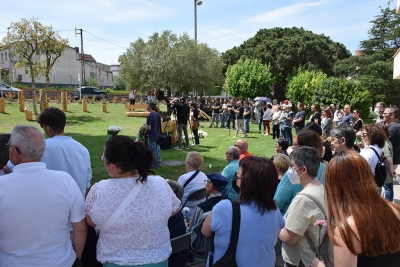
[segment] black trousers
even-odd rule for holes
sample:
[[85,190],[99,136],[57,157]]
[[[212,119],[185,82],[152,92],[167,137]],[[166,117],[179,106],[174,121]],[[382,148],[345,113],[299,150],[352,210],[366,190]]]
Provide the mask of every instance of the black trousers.
[[275,138],[279,139],[280,135],[279,124],[277,125],[273,125],[273,138],[277,137]]

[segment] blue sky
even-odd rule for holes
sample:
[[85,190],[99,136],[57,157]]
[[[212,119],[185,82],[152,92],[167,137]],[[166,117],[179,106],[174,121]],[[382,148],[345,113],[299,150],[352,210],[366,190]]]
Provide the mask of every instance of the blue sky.
[[[99,62],[107,64],[118,63],[118,56],[125,52],[130,43],[140,38],[145,40],[155,32],[170,30],[178,35],[186,32],[194,39],[194,0],[71,0],[66,1],[48,0],[38,0],[32,1],[20,0],[2,1],[0,12],[0,38],[4,37],[11,22],[26,18],[37,17],[41,23],[53,26],[63,38],[68,38],[71,47],[80,46],[80,36],[75,37],[74,28],[83,29],[84,45],[85,53],[90,54]],[[380,13],[379,6],[387,7],[387,0],[285,0],[203,0],[202,5],[197,7],[197,38],[199,42],[205,43],[221,52],[240,45],[246,40],[254,36],[259,29],[278,27],[300,27],[318,34],[324,34],[333,40],[344,44],[350,52],[354,53],[361,41],[368,39],[369,22]],[[395,1],[390,7],[395,7]]]

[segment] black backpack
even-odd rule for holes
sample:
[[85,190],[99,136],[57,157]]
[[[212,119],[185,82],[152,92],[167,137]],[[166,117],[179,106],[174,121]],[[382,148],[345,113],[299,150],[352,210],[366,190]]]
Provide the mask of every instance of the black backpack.
[[389,173],[389,163],[383,152],[382,152],[381,156],[379,156],[376,150],[372,147],[366,147],[373,150],[378,158],[378,162],[375,168],[374,179],[375,177],[375,183],[376,183],[378,187],[382,187],[385,183],[387,176]]

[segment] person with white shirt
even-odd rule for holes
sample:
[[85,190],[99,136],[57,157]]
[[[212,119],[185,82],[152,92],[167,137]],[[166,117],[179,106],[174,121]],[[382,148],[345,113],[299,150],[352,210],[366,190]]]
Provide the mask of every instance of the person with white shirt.
[[[206,175],[202,172],[199,169],[203,163],[204,160],[202,155],[198,152],[193,151],[188,153],[186,157],[185,166],[187,173],[180,176],[178,180],[179,184],[184,187],[184,196],[183,194],[181,205],[185,202],[189,194],[192,192],[205,187],[204,180],[208,179]],[[188,201],[185,206],[190,210],[183,215],[187,218],[191,218],[194,210],[198,204],[204,201],[204,199],[199,201]]]
[[[84,211],[84,200],[76,183],[67,172],[50,170],[46,168],[46,164],[40,161],[45,151],[46,143],[43,135],[36,127],[25,125],[16,125],[13,130],[8,144],[10,161],[15,166],[12,173],[0,177],[0,207],[1,211],[0,218],[0,266],[8,267],[15,266],[23,267],[42,266],[82,266],[80,260],[86,240],[87,228]],[[72,241],[70,237],[69,221],[73,224]]]
[[375,174],[375,168],[379,160],[374,151],[375,150],[380,157],[383,148],[385,144],[385,137],[382,131],[378,125],[374,124],[371,125],[365,125],[364,129],[362,133],[362,139],[364,147],[360,153],[360,155],[364,157],[368,163],[371,168],[372,173]]

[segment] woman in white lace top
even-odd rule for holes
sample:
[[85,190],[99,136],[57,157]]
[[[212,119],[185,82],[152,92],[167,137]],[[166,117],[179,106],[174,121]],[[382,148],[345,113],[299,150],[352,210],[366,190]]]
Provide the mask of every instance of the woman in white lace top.
[[[103,155],[104,165],[111,178],[99,182],[92,186],[85,203],[85,213],[88,224],[99,230],[99,238],[97,246],[97,260],[107,267],[116,266],[133,266],[168,267],[168,258],[172,251],[167,224],[169,217],[179,212],[180,202],[176,197],[171,188],[161,176],[148,176],[154,158],[151,152],[145,145],[126,136],[116,136],[106,142]],[[143,184],[138,193],[117,219],[113,222],[109,228],[104,230],[104,225],[132,190],[139,185]]]

